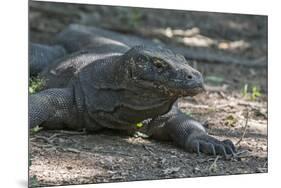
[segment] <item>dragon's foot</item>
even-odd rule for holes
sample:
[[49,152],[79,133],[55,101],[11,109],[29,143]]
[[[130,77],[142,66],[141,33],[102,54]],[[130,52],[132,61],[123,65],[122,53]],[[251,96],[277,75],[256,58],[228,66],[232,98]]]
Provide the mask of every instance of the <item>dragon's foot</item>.
[[236,150],[234,145],[232,141],[228,139],[221,141],[209,135],[205,134],[195,134],[197,135],[193,135],[186,141],[185,145],[187,150],[198,153],[200,156],[200,153],[203,153],[213,155],[221,155],[228,159],[235,156],[236,154]]

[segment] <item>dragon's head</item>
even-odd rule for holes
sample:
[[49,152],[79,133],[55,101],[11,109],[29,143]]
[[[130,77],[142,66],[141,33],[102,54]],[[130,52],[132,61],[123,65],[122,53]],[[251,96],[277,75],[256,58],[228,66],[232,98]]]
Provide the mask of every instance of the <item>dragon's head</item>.
[[129,77],[135,84],[144,89],[149,90],[157,91],[165,94],[171,97],[188,96],[193,96],[203,91],[203,78],[200,72],[191,67],[183,56],[175,53],[170,50],[158,47],[153,47],[135,46],[125,53],[126,63],[129,63],[130,68],[128,73]]

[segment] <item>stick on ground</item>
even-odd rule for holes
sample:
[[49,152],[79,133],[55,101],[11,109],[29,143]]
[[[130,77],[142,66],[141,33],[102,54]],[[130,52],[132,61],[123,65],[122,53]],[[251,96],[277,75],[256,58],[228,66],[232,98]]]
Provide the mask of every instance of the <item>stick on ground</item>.
[[239,145],[240,143],[243,139],[246,133],[248,125],[249,114],[249,110],[247,109],[246,115],[246,119],[244,127],[244,130],[242,135],[235,145]]

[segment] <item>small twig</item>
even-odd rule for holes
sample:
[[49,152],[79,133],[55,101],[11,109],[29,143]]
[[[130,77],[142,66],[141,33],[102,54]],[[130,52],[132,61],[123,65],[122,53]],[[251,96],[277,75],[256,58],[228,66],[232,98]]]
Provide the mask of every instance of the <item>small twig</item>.
[[44,136],[42,136],[36,135],[36,137],[35,135],[33,139],[31,139],[31,141],[35,139],[41,139],[50,144],[53,144],[53,142],[54,141],[50,140],[51,139]]
[[55,137],[67,135],[83,135],[87,133],[84,131],[81,132],[77,131],[72,131],[60,130],[58,133],[54,133],[53,135],[48,138],[44,136],[40,136],[38,135],[34,136],[34,138],[29,139],[32,140],[33,140],[37,138],[40,139],[46,140],[47,142],[54,139]]
[[82,135],[86,134],[86,131],[85,130],[81,131],[72,131],[60,130],[59,134],[64,135],[62,134],[73,135]]
[[64,134],[58,133],[56,133],[54,134],[47,139],[52,140],[55,138],[55,137],[63,135]]
[[218,159],[223,158],[220,156],[216,156],[215,160],[214,160],[213,164],[216,163]]
[[53,134],[53,135],[49,137],[41,136],[37,135],[30,139],[31,141],[35,139],[41,139],[45,141],[50,144],[53,144],[53,140],[55,137],[65,135],[61,133],[57,133]]
[[237,157],[238,156],[244,153],[248,152],[248,150],[243,150],[236,153]]
[[219,91],[218,93],[223,99],[227,99],[227,97],[223,91]]
[[213,161],[217,161],[217,160],[222,158],[222,156],[218,155],[217,154],[216,158],[212,158],[214,157],[206,159],[205,161],[209,162]]
[[151,149],[147,146],[143,145],[143,148],[147,150],[150,154],[155,155]]
[[[236,153],[234,157],[234,159],[239,159],[246,158],[254,156],[250,153],[249,152],[248,150],[243,150],[241,151]],[[247,153],[248,154],[246,154],[243,153]],[[244,155],[243,155],[241,154],[245,154]]]
[[210,165],[209,170],[210,171],[216,171],[217,167],[217,161],[220,157],[221,159],[221,156],[217,156],[212,164]]
[[53,147],[53,145],[49,144],[40,144],[35,142],[31,142],[31,144],[32,146],[41,147],[39,148],[43,147],[44,148],[49,147]]
[[268,161],[267,161],[263,164],[263,168],[266,168],[268,164]]
[[251,102],[246,102],[241,100],[236,103],[239,105],[249,107],[254,109],[257,108],[261,108],[262,106],[262,104],[259,104]]
[[246,133],[246,132],[248,125],[249,114],[249,110],[247,109],[246,115],[246,119],[243,133],[242,135],[235,145],[238,145],[243,139]]
[[[102,153],[113,154],[117,154],[126,156],[133,157],[132,155],[120,152],[114,151],[110,152],[112,151],[107,151],[95,150],[96,153],[99,153],[97,152]],[[84,152],[82,153],[90,154],[90,152]]]
[[34,146],[35,146],[39,148],[43,148],[43,149],[48,151],[53,150],[57,151],[58,148],[59,147],[52,144],[46,143],[48,144],[40,144],[35,142],[31,142],[31,145]]
[[240,156],[236,156],[235,158],[239,159],[252,157],[255,155],[249,154],[246,155]]
[[63,151],[67,151],[75,153],[81,153],[81,151],[77,149],[73,148],[65,148],[61,147],[61,148]]

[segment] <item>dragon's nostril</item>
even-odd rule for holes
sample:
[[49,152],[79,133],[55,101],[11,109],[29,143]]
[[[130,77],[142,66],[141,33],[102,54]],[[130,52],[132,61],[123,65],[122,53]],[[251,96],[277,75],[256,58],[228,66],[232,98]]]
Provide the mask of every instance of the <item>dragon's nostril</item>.
[[186,78],[191,79],[193,78],[192,75],[187,75],[189,76]]

